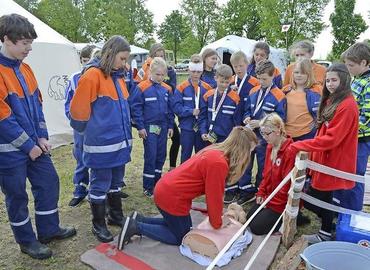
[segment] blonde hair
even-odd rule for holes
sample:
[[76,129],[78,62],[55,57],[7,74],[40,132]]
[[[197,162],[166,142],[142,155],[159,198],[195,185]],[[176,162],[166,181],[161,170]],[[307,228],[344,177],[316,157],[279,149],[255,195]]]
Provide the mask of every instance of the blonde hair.
[[152,61],[151,62],[150,67],[150,71],[152,74],[154,70],[158,70],[160,68],[164,69],[167,73],[167,65],[164,59],[160,57],[154,57]]
[[[299,69],[302,74],[308,75],[307,81],[305,86],[309,88],[310,87],[315,84],[316,80],[315,79],[313,70],[311,60],[307,59],[300,59],[302,60],[298,60],[294,65],[294,69]],[[290,79],[290,83],[293,87],[295,90],[297,87],[297,86],[294,80],[294,74],[292,75]]]
[[200,63],[202,62],[202,58],[201,55],[197,54],[193,54],[190,58],[190,62],[195,63]]
[[245,53],[241,51],[236,51],[238,52],[235,52],[231,55],[230,60],[231,64],[233,65],[237,63],[241,60],[242,60],[247,64],[249,64],[247,57]]
[[253,149],[258,143],[257,138],[254,132],[250,129],[246,127],[238,126],[234,127],[228,137],[223,142],[214,144],[208,147],[201,152],[209,150],[218,150],[222,151],[225,157],[228,161],[229,167],[229,171],[227,179],[228,184],[233,184],[237,182],[243,174],[250,161],[250,154]]
[[[280,131],[280,135],[282,139],[286,137],[286,133],[285,126],[284,122],[278,114],[274,113],[271,113],[266,116],[260,121],[260,127],[266,127],[271,128],[271,129]],[[280,148],[282,143],[285,140],[281,140],[279,144],[277,146],[273,146],[271,153],[271,157],[270,157],[273,162],[275,162],[277,157],[277,154]]]
[[230,66],[229,66],[225,64],[221,64],[216,70],[216,76],[222,77],[226,79],[231,78],[233,74],[233,72]]

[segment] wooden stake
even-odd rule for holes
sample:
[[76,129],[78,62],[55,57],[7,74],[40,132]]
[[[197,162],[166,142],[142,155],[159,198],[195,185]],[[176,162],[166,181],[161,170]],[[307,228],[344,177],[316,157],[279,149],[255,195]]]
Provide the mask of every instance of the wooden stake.
[[[306,176],[306,169],[299,169],[296,164],[293,170],[292,174],[292,178],[291,189],[293,189],[293,197],[289,195],[288,199],[287,206],[290,209],[299,207],[300,202],[300,198],[296,199],[302,191]],[[283,218],[283,225],[284,223],[282,241],[284,246],[288,249],[292,245],[295,235],[297,231],[296,220],[297,222],[297,217],[291,217],[286,211]],[[299,161],[303,162],[308,159],[308,153],[304,152],[299,152],[297,156]],[[297,185],[302,184],[298,188],[294,186],[296,182]]]

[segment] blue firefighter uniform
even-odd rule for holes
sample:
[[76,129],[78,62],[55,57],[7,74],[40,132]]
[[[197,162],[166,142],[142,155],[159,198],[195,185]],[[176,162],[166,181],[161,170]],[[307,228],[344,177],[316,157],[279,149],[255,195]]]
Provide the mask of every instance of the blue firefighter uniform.
[[[249,117],[253,120],[261,120],[268,114],[275,112],[285,121],[286,117],[286,99],[283,92],[273,84],[270,88],[263,89],[261,86],[257,86],[252,89],[244,111],[245,111],[243,119]],[[251,155],[251,161],[244,174],[239,181],[238,186],[242,196],[247,193],[253,193],[257,192],[258,187],[262,179],[262,175],[264,164],[267,144],[260,134],[259,129],[255,131],[259,141],[259,143]],[[258,169],[256,177],[255,186],[251,185],[252,175],[252,171],[255,154],[257,158]]]
[[130,161],[132,139],[130,117],[130,110],[128,102],[129,95],[125,79],[125,71],[121,70],[113,71],[110,76],[106,76],[99,67],[99,60],[97,62],[86,70],[80,78],[77,88],[70,105],[71,125],[76,131],[83,134],[83,162],[86,167],[91,168],[89,197],[91,202],[98,204],[104,203],[108,192],[114,193],[119,191],[123,187],[124,165]]
[[[273,75],[273,82],[280,90],[282,87],[282,77],[280,72],[278,68],[275,67]],[[247,73],[251,76],[256,77],[256,73],[255,71],[256,67],[256,63],[252,63],[248,65],[247,69]]]
[[215,89],[217,87],[217,83],[215,79],[216,71],[214,70],[208,71],[204,70],[202,74],[200,79],[204,82],[211,86],[212,89]]
[[173,98],[173,105],[172,105],[174,113],[179,117],[179,126],[181,130],[180,140],[181,146],[181,164],[191,157],[194,148],[195,152],[197,152],[206,146],[206,143],[202,140],[199,128],[199,117],[193,116],[193,111],[196,107],[200,109],[206,106],[206,104],[203,97],[206,92],[212,88],[209,85],[201,81],[196,85],[193,84],[190,79],[189,79],[178,85],[176,89]]
[[[88,193],[87,189],[89,182],[89,173],[88,168],[84,165],[82,160],[83,148],[83,135],[74,130],[73,131],[74,144],[73,147],[73,155],[76,161],[76,166],[73,177],[73,183],[75,187],[73,194],[75,198],[84,198]],[[81,72],[77,72],[71,75],[66,91],[65,100],[65,113],[66,117],[70,120],[71,119],[70,114],[70,103],[77,87],[78,82],[81,76]]]
[[143,187],[144,191],[148,191],[152,194],[155,184],[161,176],[164,163],[166,158],[167,140],[168,129],[172,128],[174,124],[174,116],[170,104],[170,100],[172,97],[171,87],[164,82],[160,84],[149,80],[145,80],[138,85],[132,98],[132,116],[139,130],[145,129],[148,136],[143,142],[144,146],[144,158],[143,181]]
[[[233,127],[237,125],[236,121],[241,117],[235,114],[242,111],[238,108],[240,101],[239,95],[234,90],[226,89],[221,95],[216,89],[212,89],[207,92],[203,97],[207,105],[201,110],[200,119],[200,128],[201,134],[209,134],[214,133],[216,137],[216,142],[220,142],[224,141],[231,131]],[[215,103],[214,100],[215,96],[216,98]]]
[[5,197],[9,220],[17,243],[24,244],[36,241],[36,237],[32,227],[28,209],[28,196],[26,190],[26,177],[30,181],[35,202],[35,219],[38,238],[45,238],[55,235],[59,230],[58,204],[59,194],[59,179],[49,155],[44,153],[33,162],[29,157],[29,153],[34,146],[38,144],[38,138],[49,138],[42,108],[41,92],[38,88],[37,82],[31,69],[28,65],[18,60],[9,59],[0,53],[0,172],[0,185]]

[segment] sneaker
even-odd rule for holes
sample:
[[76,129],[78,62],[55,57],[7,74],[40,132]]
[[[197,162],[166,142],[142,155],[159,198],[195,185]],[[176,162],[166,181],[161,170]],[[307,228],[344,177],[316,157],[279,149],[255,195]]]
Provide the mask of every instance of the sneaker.
[[140,214],[136,211],[135,211],[131,213],[129,217],[131,218],[129,219],[136,220],[138,222],[142,222],[145,218],[144,216]]
[[151,199],[153,199],[153,195],[152,191],[148,190],[144,190],[143,193],[145,196]]
[[76,235],[76,231],[75,228],[71,227],[67,227],[63,228],[60,227],[58,233],[57,231],[54,235],[47,237],[41,237],[43,236],[38,237],[39,242],[43,244],[46,244],[54,240],[60,240],[72,237],[72,236]]
[[244,195],[241,195],[237,201],[237,204],[242,205],[246,204],[246,203],[254,201],[256,198],[255,194],[253,193],[248,193]]
[[226,192],[224,196],[224,203],[226,204],[230,204],[236,201],[237,201],[238,197],[236,193],[230,192]]
[[81,204],[81,203],[84,199],[84,197],[75,197],[73,198],[72,198],[68,205],[71,207],[76,207]]
[[34,242],[26,244],[19,244],[21,252],[22,252],[29,255],[31,257],[35,259],[39,259],[40,260],[50,258],[52,255],[52,251],[50,248],[43,244],[38,241],[34,241]]
[[319,243],[324,241],[328,241],[332,240],[332,237],[330,233],[325,232],[321,230],[318,232],[320,233],[308,235],[303,235],[304,239],[307,240],[307,241],[309,245]]

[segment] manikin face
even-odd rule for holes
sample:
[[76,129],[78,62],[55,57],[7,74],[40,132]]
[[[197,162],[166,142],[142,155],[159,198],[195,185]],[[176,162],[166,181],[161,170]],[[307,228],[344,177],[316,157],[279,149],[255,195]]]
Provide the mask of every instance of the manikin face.
[[247,65],[246,61],[245,61],[241,59],[240,60],[233,64],[232,65],[233,68],[236,74],[240,79],[244,77],[245,74],[247,69]]
[[340,79],[337,73],[338,72],[327,72],[326,75],[326,86],[329,92],[331,93],[335,92],[338,87],[339,87],[340,83]]
[[271,86],[272,85],[273,77],[266,73],[262,73],[264,74],[257,75],[257,79],[258,79],[262,87],[262,88],[266,88]]
[[293,71],[293,79],[296,85],[299,86],[305,86],[307,82],[308,78],[308,75],[303,73],[302,72],[297,66]]
[[263,60],[267,59],[268,57],[268,56],[265,51],[265,50],[257,48],[257,49],[254,50],[253,56],[256,63],[257,64]]
[[167,74],[167,70],[163,68],[159,67],[155,68],[157,69],[152,70],[150,74],[151,74],[151,78],[154,82],[158,83],[162,83],[163,82],[165,77]]
[[218,59],[218,56],[217,55],[213,55],[208,57],[205,59],[205,64],[207,68],[212,69],[214,68],[217,63]]
[[226,90],[230,83],[231,77],[227,78],[220,76],[216,76],[215,79],[217,83],[217,88],[219,92],[224,92]]
[[32,45],[33,39],[24,39],[18,40],[15,44],[6,36],[4,36],[4,45],[2,50],[4,50],[8,58],[19,60],[24,60],[32,49]]
[[296,60],[296,61],[304,59],[309,59],[310,61],[311,57],[312,59],[313,53],[311,53],[307,52],[307,50],[299,48],[297,48],[297,50],[296,48],[294,52],[294,56]]
[[369,64],[365,61],[367,60],[362,60],[359,64],[350,60],[346,59],[345,58],[344,62],[347,68],[352,76],[357,76],[362,74],[368,70],[369,68]]
[[129,58],[130,52],[128,51],[122,51],[116,54],[113,66],[113,69],[117,70],[124,67],[126,63],[128,58]]

